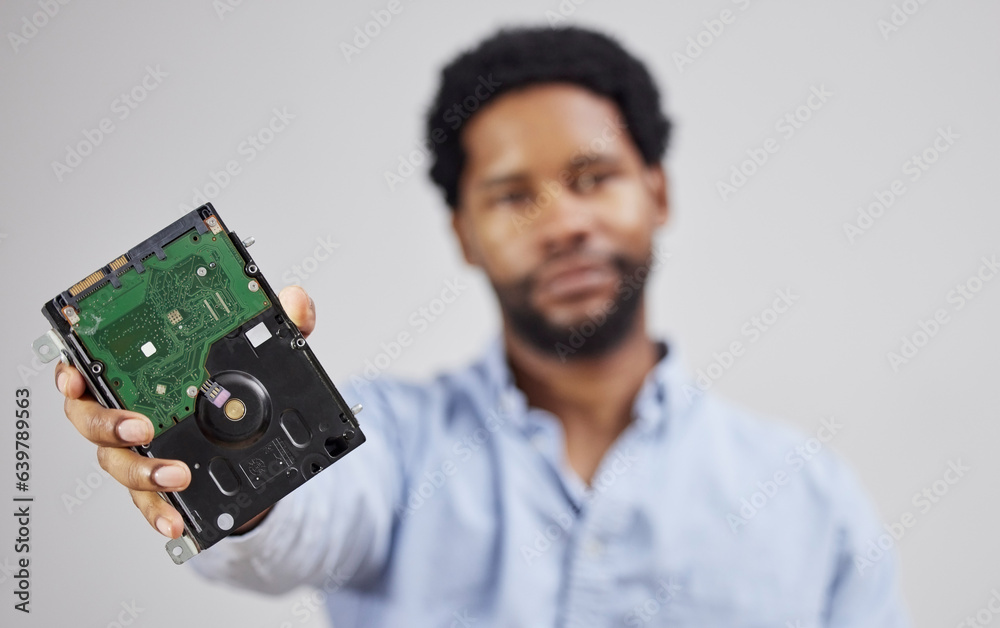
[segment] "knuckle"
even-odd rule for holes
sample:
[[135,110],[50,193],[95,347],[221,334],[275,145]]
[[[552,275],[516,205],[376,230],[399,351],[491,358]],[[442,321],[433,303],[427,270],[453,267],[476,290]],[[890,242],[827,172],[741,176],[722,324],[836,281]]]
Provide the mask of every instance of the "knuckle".
[[113,430],[109,428],[106,418],[98,411],[90,410],[86,415],[83,425],[83,432],[84,436],[91,440],[99,439],[103,436],[112,436]]
[[134,489],[131,489],[132,499],[135,506],[152,525],[157,515],[155,507],[155,502],[149,498],[150,494],[147,492]]
[[130,486],[146,488],[151,482],[148,470],[142,465],[140,461],[134,461],[127,466],[125,476]]
[[155,521],[157,514],[155,501],[149,498],[149,494],[143,494],[143,498],[140,505],[140,510],[151,524]]

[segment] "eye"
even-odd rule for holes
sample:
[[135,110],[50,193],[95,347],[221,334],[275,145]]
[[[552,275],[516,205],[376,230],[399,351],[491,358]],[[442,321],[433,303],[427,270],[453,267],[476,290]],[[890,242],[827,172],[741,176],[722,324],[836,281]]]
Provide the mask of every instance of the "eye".
[[584,193],[589,192],[612,177],[615,173],[611,171],[585,171],[580,173],[574,181],[574,189],[579,192]]
[[520,206],[529,203],[532,199],[531,195],[524,191],[509,191],[492,198],[492,205]]

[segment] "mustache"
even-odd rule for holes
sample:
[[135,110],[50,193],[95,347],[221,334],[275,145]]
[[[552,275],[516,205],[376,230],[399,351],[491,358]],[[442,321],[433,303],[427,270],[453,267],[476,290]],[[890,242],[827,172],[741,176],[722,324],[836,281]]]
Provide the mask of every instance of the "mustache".
[[588,250],[573,250],[554,254],[545,259],[542,264],[517,282],[522,288],[530,292],[542,281],[564,268],[575,266],[593,266],[609,268],[623,276],[633,264],[624,255]]
[[[573,346],[571,360],[601,354],[617,344],[633,326],[642,302],[642,289],[647,274],[641,271],[649,268],[649,263],[633,259],[620,252],[611,253],[575,250],[549,256],[536,268],[521,278],[501,284],[493,283],[500,307],[509,321],[513,332],[541,351],[566,360],[565,348]],[[604,321],[581,347],[573,344],[574,327],[551,322],[543,311],[533,303],[536,285],[563,270],[586,265],[594,267],[610,268],[618,277],[615,296],[611,297],[615,307],[610,308]],[[622,284],[627,281],[630,287],[628,292],[622,291]]]

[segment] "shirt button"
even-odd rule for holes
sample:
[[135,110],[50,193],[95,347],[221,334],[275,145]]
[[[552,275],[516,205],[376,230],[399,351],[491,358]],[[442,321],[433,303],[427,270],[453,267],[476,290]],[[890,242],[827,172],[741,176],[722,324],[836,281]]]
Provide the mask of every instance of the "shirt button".
[[506,392],[501,396],[500,403],[501,409],[505,412],[509,413],[514,409],[516,402],[515,394],[511,392]]
[[584,551],[589,557],[596,558],[602,556],[605,550],[605,545],[599,540],[592,538],[587,540],[584,546]]

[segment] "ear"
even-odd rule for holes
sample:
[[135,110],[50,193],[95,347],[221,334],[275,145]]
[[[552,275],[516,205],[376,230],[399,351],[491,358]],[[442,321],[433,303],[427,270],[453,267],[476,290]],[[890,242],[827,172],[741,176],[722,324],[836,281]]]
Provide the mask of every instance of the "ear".
[[657,164],[646,168],[646,180],[647,186],[654,204],[655,218],[655,222],[657,226],[661,226],[666,223],[669,213],[669,198],[667,177],[662,164]]
[[451,226],[459,242],[465,262],[473,266],[479,266],[478,259],[474,252],[474,247],[472,243],[471,231],[471,227],[466,213],[462,211],[460,207],[452,207]]

